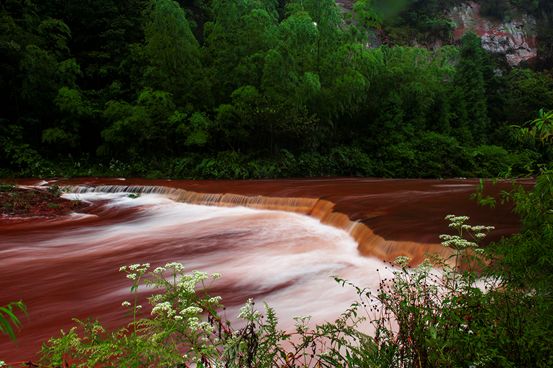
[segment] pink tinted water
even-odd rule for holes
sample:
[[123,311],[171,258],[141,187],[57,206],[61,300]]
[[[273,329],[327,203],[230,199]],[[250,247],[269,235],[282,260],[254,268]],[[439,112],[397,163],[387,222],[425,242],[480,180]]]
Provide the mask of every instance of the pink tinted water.
[[[14,300],[23,299],[29,308],[29,316],[22,318],[23,325],[15,344],[2,337],[0,341],[0,359],[10,361],[32,359],[44,340],[73,325],[71,318],[93,317],[112,327],[120,325],[126,321],[121,302],[128,298],[129,283],[117,270],[120,265],[148,262],[155,266],[171,261],[183,262],[188,268],[223,273],[223,278],[213,285],[213,294],[222,295],[229,319],[234,318],[238,307],[250,297],[268,302],[277,309],[284,325],[290,325],[293,316],[310,314],[315,321],[332,320],[354,300],[354,293],[337,285],[329,276],[338,275],[364,286],[377,286],[384,264],[377,259],[360,256],[354,241],[347,233],[306,216],[286,212],[198,206],[175,202],[158,195],[144,195],[137,199],[128,198],[124,193],[109,194],[88,193],[77,195],[92,204],[85,214],[50,220],[40,219],[20,221],[0,219],[0,306]],[[336,210],[364,223],[381,236],[389,240],[419,242],[423,250],[425,243],[437,242],[437,234],[449,231],[443,217],[449,213],[472,215],[475,223],[496,225],[496,237],[516,231],[518,223],[507,207],[483,210],[467,198],[475,189],[476,181],[333,179],[258,181],[168,181],[81,179],[59,184],[140,184],[169,186],[202,192],[273,196],[322,198],[336,203]]]

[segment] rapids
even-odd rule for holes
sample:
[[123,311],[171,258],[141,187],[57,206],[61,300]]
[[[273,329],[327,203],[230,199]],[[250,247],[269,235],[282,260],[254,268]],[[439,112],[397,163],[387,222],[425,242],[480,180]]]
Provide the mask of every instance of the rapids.
[[[32,359],[43,341],[72,325],[71,318],[98,318],[109,326],[117,326],[126,321],[121,302],[128,299],[129,283],[117,270],[121,265],[149,262],[155,267],[170,261],[181,261],[188,269],[222,273],[223,278],[212,285],[211,294],[222,296],[228,318],[235,318],[238,309],[250,296],[260,304],[265,301],[275,308],[284,326],[293,325],[292,317],[310,315],[315,322],[334,319],[356,299],[353,290],[341,287],[330,277],[336,275],[360,285],[375,288],[381,277],[387,277],[386,265],[379,259],[361,255],[376,254],[385,259],[401,254],[420,255],[429,250],[436,250],[437,234],[449,232],[443,217],[449,213],[475,215],[473,223],[496,225],[496,237],[516,231],[518,223],[507,207],[480,209],[467,198],[475,187],[475,181],[333,179],[261,181],[166,181],[81,179],[57,182],[61,185],[73,186],[67,196],[92,203],[86,213],[53,219],[38,219],[0,222],[0,306],[14,300],[24,300],[29,310],[15,344],[0,336],[0,359],[11,361]],[[150,189],[121,187],[123,185],[150,185]],[[82,185],[119,185],[92,189]],[[138,198],[129,198],[128,192],[143,192]],[[198,193],[235,193],[240,195],[207,195]],[[36,184],[36,181],[22,181],[18,184]]]

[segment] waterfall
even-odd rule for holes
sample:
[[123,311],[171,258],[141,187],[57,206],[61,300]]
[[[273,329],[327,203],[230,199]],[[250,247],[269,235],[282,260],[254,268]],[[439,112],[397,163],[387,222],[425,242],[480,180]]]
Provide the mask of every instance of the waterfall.
[[362,255],[376,257],[382,260],[392,262],[399,256],[406,256],[412,259],[411,264],[418,264],[424,260],[428,254],[438,255],[446,258],[451,254],[450,249],[444,247],[437,243],[421,243],[409,241],[399,241],[387,240],[376,234],[366,225],[357,221],[353,221],[345,214],[334,211],[335,204],[326,200],[315,198],[291,197],[250,196],[228,193],[202,193],[181,189],[163,186],[143,185],[109,185],[87,186],[79,185],[75,186],[63,186],[62,191],[76,193],[120,193],[153,194],[162,195],[176,202],[207,206],[230,207],[239,207],[290,212],[311,216],[326,224],[347,232],[358,243],[358,250]]

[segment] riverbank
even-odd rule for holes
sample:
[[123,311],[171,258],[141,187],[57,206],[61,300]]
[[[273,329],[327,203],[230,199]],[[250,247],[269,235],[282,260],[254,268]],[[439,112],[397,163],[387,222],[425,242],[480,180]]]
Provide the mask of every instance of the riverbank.
[[18,187],[14,185],[6,184],[0,184],[0,219],[11,221],[18,220],[24,218],[32,218],[36,217],[45,218],[51,218],[66,215],[85,208],[89,205],[77,200],[70,200],[60,197],[61,193],[57,187],[49,187],[42,189]]

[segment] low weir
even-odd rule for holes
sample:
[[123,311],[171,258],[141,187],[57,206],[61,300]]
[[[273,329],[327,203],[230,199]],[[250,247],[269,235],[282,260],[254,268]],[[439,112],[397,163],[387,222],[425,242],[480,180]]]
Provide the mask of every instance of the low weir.
[[317,198],[285,197],[251,196],[228,193],[201,193],[182,189],[163,186],[139,185],[100,185],[98,186],[67,186],[60,188],[64,191],[74,193],[88,193],[92,192],[113,193],[159,194],[178,202],[206,206],[229,207],[239,207],[290,212],[306,215],[316,218],[322,223],[341,229],[347,233],[357,242],[359,251],[363,256],[373,256],[385,261],[393,262],[398,256],[406,256],[410,258],[413,265],[419,264],[429,254],[437,255],[446,258],[451,254],[450,250],[437,243],[420,243],[409,241],[400,241],[386,240],[382,237],[375,234],[368,226],[361,222],[351,220],[346,214],[334,211],[336,205],[330,201]]

